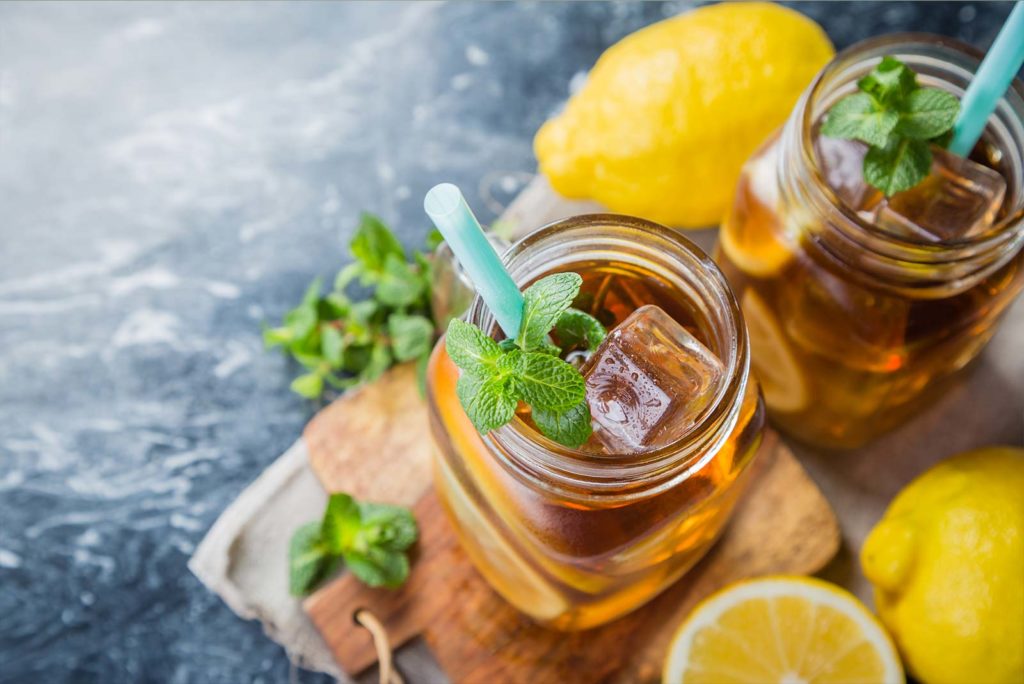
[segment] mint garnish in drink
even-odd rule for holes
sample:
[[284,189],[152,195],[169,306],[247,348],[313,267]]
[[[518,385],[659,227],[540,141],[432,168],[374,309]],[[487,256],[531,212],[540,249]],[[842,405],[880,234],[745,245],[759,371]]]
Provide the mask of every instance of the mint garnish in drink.
[[870,145],[864,160],[863,172],[866,182],[884,193],[888,197],[913,187],[928,176],[932,162],[930,143],[945,145],[959,111],[959,101],[955,96],[941,89],[920,87],[914,72],[896,58],[886,56],[871,72],[857,82],[859,92],[841,99],[827,113],[820,133],[830,137],[859,140]]
[[[560,357],[562,352],[581,344],[593,350],[603,339],[606,331],[597,320],[585,313],[570,308],[583,280],[577,273],[559,273],[541,279],[524,291],[524,306],[521,326],[516,338],[496,342],[477,326],[455,319],[449,325],[446,337],[446,349],[450,358],[463,371],[456,386],[460,402],[479,433],[483,434],[511,422],[520,400],[531,407],[533,421],[542,434],[564,446],[577,447],[587,441],[591,433],[591,416],[585,397],[584,378],[578,370]],[[548,337],[553,329],[564,347],[553,344]]]
[[329,499],[322,521],[303,525],[293,535],[289,549],[290,591],[295,596],[307,595],[341,564],[348,568],[356,578],[369,586],[395,588],[404,583],[408,576],[409,566],[407,551],[417,539],[418,528],[410,510],[397,506],[357,501],[347,494],[335,492]]

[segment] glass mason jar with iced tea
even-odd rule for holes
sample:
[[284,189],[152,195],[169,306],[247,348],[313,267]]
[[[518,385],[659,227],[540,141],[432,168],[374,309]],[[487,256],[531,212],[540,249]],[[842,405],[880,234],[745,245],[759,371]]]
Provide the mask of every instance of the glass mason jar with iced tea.
[[[757,385],[749,373],[747,336],[737,304],[716,265],[676,232],[636,218],[593,214],[548,225],[514,245],[504,258],[509,271],[521,288],[551,273],[575,271],[584,281],[574,305],[600,319],[611,332],[588,359],[577,359],[585,378],[595,435],[580,449],[570,449],[545,438],[532,427],[527,407],[510,423],[482,437],[471,424],[455,394],[459,370],[448,357],[442,340],[434,350],[427,373],[428,399],[435,450],[435,478],[439,496],[449,512],[463,547],[489,583],[510,603],[539,622],[558,629],[584,629],[612,620],[649,600],[693,566],[719,535],[743,488],[750,463],[761,440],[765,417]],[[478,297],[467,314],[468,321],[499,336],[492,316]]]
[[863,181],[864,143],[825,137],[819,131],[824,113],[886,55],[894,56],[916,72],[920,85],[941,88],[961,97],[981,58],[971,48],[944,38],[907,34],[866,41],[836,56],[804,93],[786,124],[745,163],[732,209],[722,227],[716,258],[736,292],[750,333],[754,373],[759,377],[772,422],[799,439],[819,446],[845,448],[858,446],[905,420],[982,350],[1024,282],[1024,194],[1022,190],[1024,143],[1024,90],[1019,80],[1008,90],[968,160],[934,147],[931,175],[917,187],[886,199]]

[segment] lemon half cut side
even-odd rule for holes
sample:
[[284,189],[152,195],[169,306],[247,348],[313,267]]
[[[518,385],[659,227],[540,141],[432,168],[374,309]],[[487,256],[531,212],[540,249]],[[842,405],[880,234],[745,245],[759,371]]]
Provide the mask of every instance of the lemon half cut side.
[[663,674],[664,684],[899,684],[906,680],[894,645],[875,617],[851,594],[836,586],[815,578],[778,576],[746,581],[729,586],[701,603],[678,630],[671,643]]

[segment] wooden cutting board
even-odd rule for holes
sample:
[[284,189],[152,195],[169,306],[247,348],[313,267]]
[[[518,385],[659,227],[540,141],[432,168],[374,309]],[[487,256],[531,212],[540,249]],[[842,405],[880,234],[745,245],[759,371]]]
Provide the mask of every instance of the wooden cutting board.
[[[355,676],[377,660],[369,634],[352,620],[355,609],[370,608],[384,623],[394,648],[417,636],[423,637],[451,681],[470,684],[600,682],[631,684],[658,680],[666,646],[675,628],[699,600],[727,584],[744,578],[775,573],[812,573],[822,568],[839,548],[839,527],[829,504],[787,448],[770,431],[766,437],[748,491],[723,537],[703,560],[681,580],[638,611],[601,628],[570,634],[543,630],[509,606],[486,584],[462,551],[431,487],[431,444],[426,407],[417,390],[411,365],[394,368],[376,383],[345,396],[323,409],[304,431],[312,468],[327,491],[345,491],[361,499],[413,506],[421,532],[409,581],[398,591],[368,589],[345,574],[308,598],[303,605],[342,668]],[[539,176],[522,191],[500,218],[518,236],[559,218],[602,210],[597,205],[560,199]],[[714,235],[688,235],[707,247]]]
[[320,412],[304,431],[313,470],[328,491],[343,491],[370,500],[412,505],[421,531],[409,582],[397,591],[368,588],[345,574],[306,599],[304,607],[342,668],[354,676],[373,664],[377,658],[368,633],[353,622],[353,613],[362,607],[372,610],[386,627],[394,648],[419,635],[425,639],[440,666],[454,682],[475,684],[530,683],[644,682],[657,681],[667,645],[676,626],[700,599],[731,582],[758,575],[781,573],[809,574],[821,569],[839,548],[839,533],[835,515],[822,495],[787,448],[769,431],[759,454],[749,488],[723,538],[691,572],[646,606],[604,627],[577,633],[552,632],[537,626],[502,600],[475,570],[460,547],[430,484],[430,437],[425,405],[417,390],[412,367],[402,366],[391,370],[378,382],[341,398]]

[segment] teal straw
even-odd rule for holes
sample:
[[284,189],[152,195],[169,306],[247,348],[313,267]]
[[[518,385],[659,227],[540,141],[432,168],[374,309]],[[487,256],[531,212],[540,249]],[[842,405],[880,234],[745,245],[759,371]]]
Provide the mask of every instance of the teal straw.
[[981,136],[988,120],[1024,62],[1024,3],[1017,2],[966,90],[962,100],[960,113],[954,127],[954,134],[948,149],[959,156],[967,156]]
[[501,328],[509,338],[515,338],[519,332],[523,309],[523,296],[501,261],[466,202],[458,187],[449,183],[435,185],[426,195],[424,201],[424,209],[451,248],[456,257],[469,276],[478,293],[495,316]]

